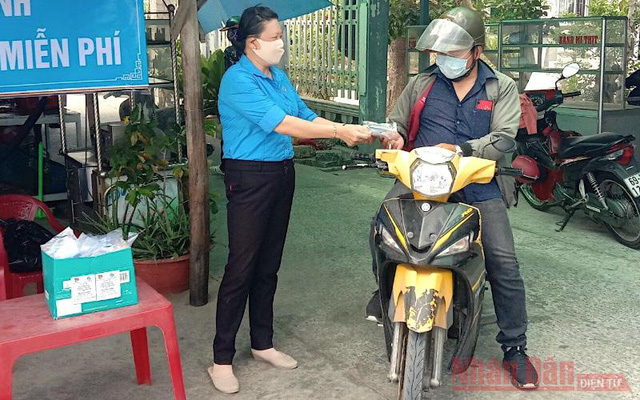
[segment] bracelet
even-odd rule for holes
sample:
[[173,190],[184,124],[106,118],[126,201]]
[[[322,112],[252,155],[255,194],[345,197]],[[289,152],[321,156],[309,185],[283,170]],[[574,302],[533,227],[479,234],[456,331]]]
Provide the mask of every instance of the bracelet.
[[332,125],[333,131],[333,137],[334,139],[337,138],[338,129],[336,125],[334,124]]

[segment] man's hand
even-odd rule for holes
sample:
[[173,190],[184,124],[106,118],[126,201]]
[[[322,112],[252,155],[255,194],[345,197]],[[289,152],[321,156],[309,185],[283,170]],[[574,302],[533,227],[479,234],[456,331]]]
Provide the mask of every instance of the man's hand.
[[434,147],[439,147],[453,152],[457,152],[457,150],[456,146],[451,144],[442,143],[437,145]]
[[404,148],[405,143],[404,139],[399,133],[395,132],[393,132],[393,137],[389,134],[390,139],[384,138],[381,139],[381,143],[384,149],[391,149],[400,150]]

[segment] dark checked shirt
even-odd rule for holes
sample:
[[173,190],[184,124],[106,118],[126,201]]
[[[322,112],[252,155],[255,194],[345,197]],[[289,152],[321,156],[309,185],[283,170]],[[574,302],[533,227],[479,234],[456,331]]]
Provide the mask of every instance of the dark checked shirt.
[[[483,63],[478,62],[478,77],[474,86],[462,101],[459,100],[451,81],[438,70],[436,79],[427,99],[420,120],[420,127],[415,143],[415,147],[433,146],[442,143],[460,145],[467,141],[485,136],[490,133],[491,115],[492,104],[487,101],[487,95],[485,85],[487,79],[497,79],[492,70]],[[502,198],[501,193],[495,178],[488,184],[472,184],[463,189],[460,193],[466,202],[473,203]]]

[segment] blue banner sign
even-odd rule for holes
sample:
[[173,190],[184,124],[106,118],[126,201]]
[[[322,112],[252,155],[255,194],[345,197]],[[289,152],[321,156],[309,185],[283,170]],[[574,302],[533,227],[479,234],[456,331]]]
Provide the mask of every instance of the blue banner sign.
[[110,90],[139,88],[148,86],[148,77],[144,10],[142,0],[0,0],[0,97],[57,93],[77,93]]

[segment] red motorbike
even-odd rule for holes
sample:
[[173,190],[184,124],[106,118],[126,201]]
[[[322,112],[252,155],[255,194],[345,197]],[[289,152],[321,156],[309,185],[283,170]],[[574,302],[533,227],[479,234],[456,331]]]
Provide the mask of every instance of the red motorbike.
[[603,223],[620,243],[632,248],[640,249],[640,168],[634,154],[634,136],[614,133],[602,133],[590,136],[583,136],[576,132],[560,130],[556,121],[556,112],[552,110],[563,103],[565,98],[580,96],[580,92],[564,93],[558,89],[558,83],[578,73],[580,68],[576,63],[565,67],[560,78],[556,81],[555,89],[547,90],[525,91],[526,96],[531,100],[527,107],[523,106],[523,112],[543,113],[543,117],[538,119],[536,129],[521,128],[516,138],[517,147],[512,166],[523,170],[523,176],[518,178],[520,193],[533,208],[543,211],[555,206],[563,208],[566,213],[565,218],[558,223],[561,232],[577,210],[581,210],[597,222]]

